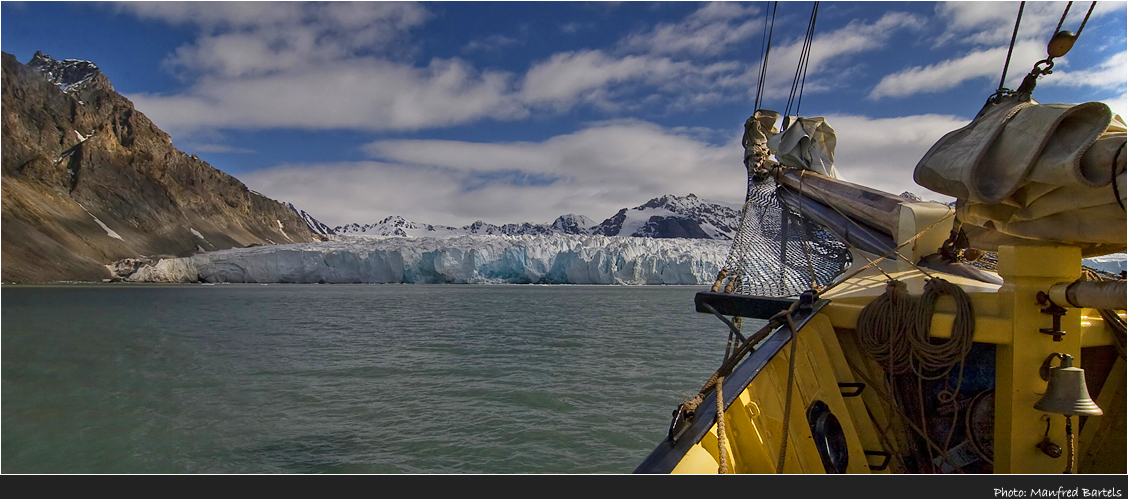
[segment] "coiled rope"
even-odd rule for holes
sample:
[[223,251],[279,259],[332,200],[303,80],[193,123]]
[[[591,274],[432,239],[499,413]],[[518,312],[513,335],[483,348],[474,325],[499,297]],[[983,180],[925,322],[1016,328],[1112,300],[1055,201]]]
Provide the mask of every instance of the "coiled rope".
[[914,325],[912,319],[918,306],[918,301],[908,293],[906,284],[900,281],[889,280],[884,293],[864,307],[857,320],[857,330],[859,334],[859,340],[864,350],[886,369],[889,374],[903,374],[909,372],[911,356],[908,329]]
[[[964,361],[972,348],[975,328],[971,299],[960,287],[936,277],[928,279],[921,297],[915,298],[908,293],[906,285],[900,281],[889,280],[884,293],[864,307],[859,316],[856,329],[862,349],[882,365],[890,376],[901,375],[911,371],[916,377],[918,394],[923,394],[923,381],[946,379],[957,364],[961,366],[958,379],[946,402],[953,406],[952,421],[941,448],[941,456],[946,456],[958,419],[958,406],[954,400],[962,385]],[[955,315],[949,339],[931,338],[931,325],[936,303],[944,295],[952,297],[956,305]],[[934,456],[932,452],[934,445],[928,435],[923,398],[917,400],[921,424],[925,425],[924,438],[929,441],[929,455]]]
[[[864,307],[858,318],[857,325],[861,346],[892,375],[914,372],[920,379],[937,380],[948,376],[952,368],[965,358],[973,345],[975,322],[970,298],[960,287],[940,278],[928,279],[921,297],[915,298],[908,293],[905,283],[894,280],[889,281],[884,293]],[[930,332],[936,301],[944,295],[953,297],[956,305],[955,318],[949,339],[931,338]]]
[[[920,379],[935,380],[947,377],[952,368],[965,359],[972,347],[975,327],[974,318],[970,297],[960,287],[940,278],[929,279],[918,303],[914,327],[910,329],[909,341],[912,346],[912,354],[914,371]],[[931,322],[937,300],[944,295],[952,297],[956,304],[955,317],[951,330],[951,336],[947,339],[930,338]]]

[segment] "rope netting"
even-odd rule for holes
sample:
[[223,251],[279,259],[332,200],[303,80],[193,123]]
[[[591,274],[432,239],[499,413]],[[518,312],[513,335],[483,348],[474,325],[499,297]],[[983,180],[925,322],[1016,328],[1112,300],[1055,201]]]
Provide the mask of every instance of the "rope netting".
[[783,202],[776,190],[782,189],[771,176],[752,170],[749,175],[747,195],[741,222],[725,265],[727,281],[723,291],[730,293],[774,297],[795,296],[814,287],[823,288],[848,267],[850,259],[847,247],[822,225],[806,217]]

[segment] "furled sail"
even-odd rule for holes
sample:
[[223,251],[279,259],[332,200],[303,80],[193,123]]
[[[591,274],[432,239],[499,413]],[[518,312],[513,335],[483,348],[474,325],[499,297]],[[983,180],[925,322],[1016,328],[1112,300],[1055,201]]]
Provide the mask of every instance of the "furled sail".
[[1125,185],[1126,179],[1126,128],[1124,120],[1102,103],[1092,102],[1078,105],[1042,104],[1020,98],[1009,98],[987,105],[971,123],[942,137],[919,162],[914,172],[915,182],[931,190],[957,198],[957,217],[972,247],[993,251],[1001,245],[1064,244],[1081,247],[1084,257],[1124,251],[1126,247]]
[[834,151],[836,144],[836,134],[823,117],[806,118],[789,116],[784,122],[784,131],[768,138],[767,145],[781,165],[808,170],[833,178],[838,178],[838,173],[834,167]]

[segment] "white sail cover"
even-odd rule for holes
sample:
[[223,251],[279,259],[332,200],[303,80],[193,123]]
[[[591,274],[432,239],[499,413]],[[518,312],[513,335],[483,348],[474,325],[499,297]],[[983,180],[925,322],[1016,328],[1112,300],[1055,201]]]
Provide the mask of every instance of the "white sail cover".
[[1011,99],[986,108],[968,125],[941,138],[918,163],[914,172],[915,181],[926,188],[957,198],[957,215],[973,247],[994,251],[1001,245],[1064,244],[1079,246],[1086,257],[1123,251],[1126,247],[1125,182],[1126,123],[1103,103],[1093,102],[1078,105],[1026,103]]
[[790,116],[784,126],[785,130],[781,133],[768,137],[767,145],[780,164],[785,166],[805,169],[834,178],[838,178],[838,173],[833,165],[836,142],[835,132],[823,117],[806,118]]

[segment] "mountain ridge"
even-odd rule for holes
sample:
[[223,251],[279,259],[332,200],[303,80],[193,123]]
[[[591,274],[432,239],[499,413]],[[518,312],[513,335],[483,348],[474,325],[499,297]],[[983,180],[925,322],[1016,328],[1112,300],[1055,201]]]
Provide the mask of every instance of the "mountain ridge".
[[303,229],[306,222],[282,204],[249,190],[242,182],[173,147],[171,139],[113,88],[107,76],[91,62],[71,59],[57,60],[38,51],[27,66],[18,62],[12,54],[2,53],[2,212],[2,265],[0,279],[6,282],[98,281],[114,277],[106,265],[118,260],[146,255],[188,256],[201,251],[268,244],[315,241],[316,237]]
[[683,197],[668,194],[654,198],[634,208],[625,208],[599,223],[583,215],[571,214],[561,215],[551,222],[538,224],[529,222],[495,225],[480,220],[461,227],[434,225],[409,221],[395,214],[370,224],[351,223],[331,228],[291,204],[286,205],[307,220],[311,231],[320,236],[354,234],[409,237],[446,237],[462,235],[549,235],[556,234],[667,238],[714,239],[731,240],[740,224],[740,212],[724,205],[704,201],[691,193]]

